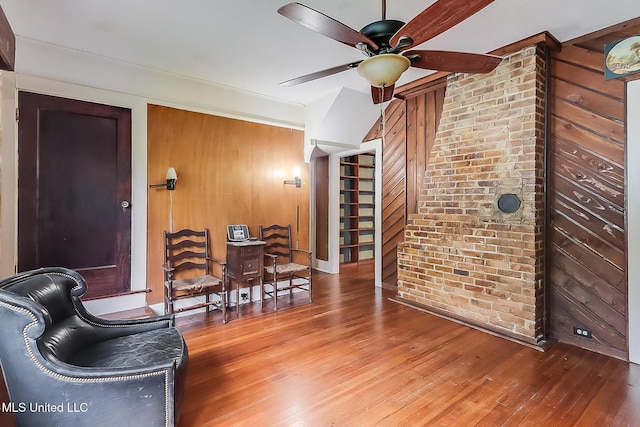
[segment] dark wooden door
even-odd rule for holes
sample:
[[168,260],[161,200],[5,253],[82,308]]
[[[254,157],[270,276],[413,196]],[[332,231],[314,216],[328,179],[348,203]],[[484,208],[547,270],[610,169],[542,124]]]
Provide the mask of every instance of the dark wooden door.
[[130,232],[131,226],[130,209],[122,209],[122,202],[129,203],[131,192],[131,112],[127,109],[25,92],[19,92],[19,139],[18,144],[19,166],[18,203],[18,269],[22,271],[47,266],[62,266],[78,270],[87,279],[89,287],[87,297],[110,295],[130,290]]

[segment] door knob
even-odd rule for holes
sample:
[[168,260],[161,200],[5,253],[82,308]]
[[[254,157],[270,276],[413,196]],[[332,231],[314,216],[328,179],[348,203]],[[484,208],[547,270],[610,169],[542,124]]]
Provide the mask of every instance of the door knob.
[[127,209],[131,206],[129,201],[125,200],[124,199],[121,203],[121,206],[123,213],[126,213]]

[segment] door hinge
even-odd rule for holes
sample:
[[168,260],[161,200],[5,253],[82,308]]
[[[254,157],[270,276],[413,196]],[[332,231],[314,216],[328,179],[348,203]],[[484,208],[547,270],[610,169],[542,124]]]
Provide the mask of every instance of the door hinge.
[[15,113],[15,118],[16,122],[19,122],[19,108],[16,108]]

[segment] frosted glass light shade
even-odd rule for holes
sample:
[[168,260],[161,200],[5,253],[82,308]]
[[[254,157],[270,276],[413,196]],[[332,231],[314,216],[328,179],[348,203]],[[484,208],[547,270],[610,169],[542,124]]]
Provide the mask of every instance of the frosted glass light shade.
[[382,54],[365,59],[359,64],[357,68],[358,73],[368,81],[372,87],[388,87],[395,84],[404,71],[408,69],[411,63],[409,59],[402,55],[398,54]]
[[177,175],[176,171],[174,167],[169,167],[166,173],[166,175],[165,179],[168,180],[177,180]]

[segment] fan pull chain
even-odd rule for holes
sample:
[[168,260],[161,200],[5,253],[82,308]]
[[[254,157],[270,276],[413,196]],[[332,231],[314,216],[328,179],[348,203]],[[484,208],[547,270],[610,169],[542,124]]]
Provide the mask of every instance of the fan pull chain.
[[379,103],[380,107],[380,129],[382,132],[383,138],[384,136],[385,122],[384,107],[383,109],[384,99],[384,83],[380,88],[380,98],[381,102]]

